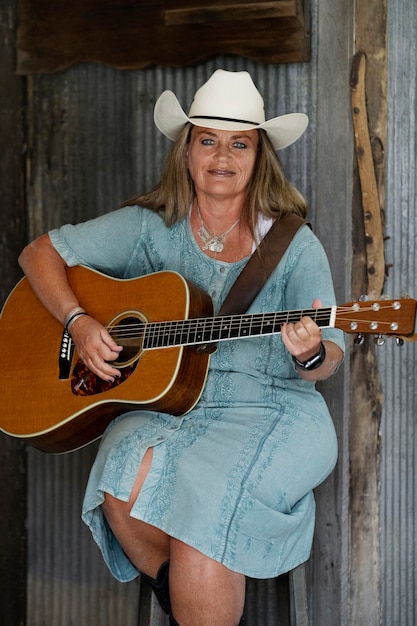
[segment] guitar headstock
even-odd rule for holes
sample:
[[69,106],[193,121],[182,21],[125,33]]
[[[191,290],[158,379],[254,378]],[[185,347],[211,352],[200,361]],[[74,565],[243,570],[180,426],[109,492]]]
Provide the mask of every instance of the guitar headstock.
[[402,336],[406,339],[413,336],[415,332],[415,327],[417,300],[410,298],[399,298],[401,299],[389,300],[357,301],[347,303],[336,308],[336,315],[335,326],[347,333],[364,334],[393,335],[398,337]]

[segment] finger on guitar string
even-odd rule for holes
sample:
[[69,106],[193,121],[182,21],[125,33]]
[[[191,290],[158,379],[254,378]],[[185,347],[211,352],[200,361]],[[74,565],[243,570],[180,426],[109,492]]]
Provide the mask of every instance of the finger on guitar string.
[[[284,344],[292,356],[306,360],[318,352],[322,338],[322,333],[320,328],[310,316],[303,316],[300,320],[294,323],[287,323],[283,325],[281,332]],[[322,304],[321,300],[315,299],[313,302],[312,307],[317,309],[321,308]]]
[[84,316],[76,321],[72,329],[71,335],[80,358],[91,371],[104,380],[113,382],[114,378],[120,376],[120,371],[115,367],[111,365],[116,360],[123,348],[117,344],[105,328],[96,320],[88,316]]

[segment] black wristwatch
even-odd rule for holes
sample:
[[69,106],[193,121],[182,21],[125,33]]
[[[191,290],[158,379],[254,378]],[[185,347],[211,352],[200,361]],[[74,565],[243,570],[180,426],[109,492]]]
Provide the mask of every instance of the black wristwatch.
[[321,341],[319,352],[306,361],[304,362],[299,361],[296,357],[292,357],[294,362],[299,369],[303,371],[311,371],[316,369],[321,366],[324,361],[326,357],[326,352],[324,344]]

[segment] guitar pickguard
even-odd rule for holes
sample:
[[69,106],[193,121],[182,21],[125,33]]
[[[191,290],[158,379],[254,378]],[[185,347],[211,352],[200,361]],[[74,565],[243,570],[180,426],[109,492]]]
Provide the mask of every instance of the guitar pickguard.
[[137,366],[138,360],[126,367],[120,370],[120,378],[115,378],[113,382],[103,380],[95,374],[79,359],[74,367],[71,382],[71,389],[74,395],[83,396],[89,396],[99,394],[115,388],[127,380],[135,370]]

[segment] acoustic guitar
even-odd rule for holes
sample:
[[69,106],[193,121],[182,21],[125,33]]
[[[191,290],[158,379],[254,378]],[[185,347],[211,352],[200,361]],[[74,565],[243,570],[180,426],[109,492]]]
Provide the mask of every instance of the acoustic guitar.
[[213,316],[213,303],[206,293],[177,273],[164,271],[138,278],[124,280],[111,278],[93,270],[79,266],[68,269],[68,278],[81,306],[106,327],[123,350],[114,364],[119,368],[121,376],[112,383],[102,380],[85,367],[78,358],[70,336],[38,300],[26,278],[21,280],[7,299],[0,318],[0,365],[1,399],[0,430],[46,452],[61,453],[77,449],[99,438],[112,419],[124,412],[141,409],[166,412],[180,416],[191,410],[199,400],[206,379],[210,356],[206,347],[218,342],[280,333],[282,323],[297,321],[307,314],[321,327],[337,327],[348,333],[411,336],[414,332],[417,300],[410,299],[352,302],[339,306],[325,308],[225,316]]

